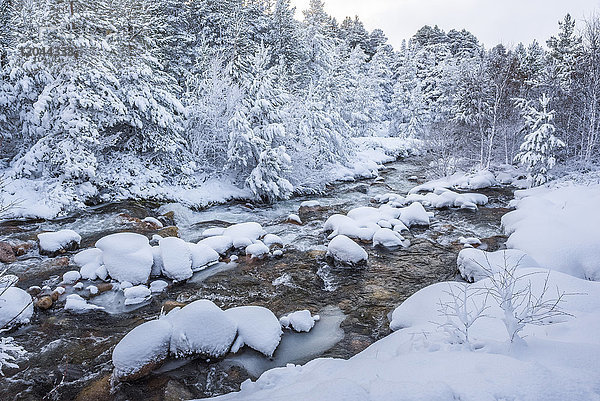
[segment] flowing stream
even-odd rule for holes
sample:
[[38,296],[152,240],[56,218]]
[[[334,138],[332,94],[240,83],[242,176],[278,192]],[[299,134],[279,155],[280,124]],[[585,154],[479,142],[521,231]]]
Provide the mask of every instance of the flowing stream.
[[[388,251],[363,244],[370,256],[367,269],[336,268],[325,261],[327,238],[322,229],[324,221],[333,213],[345,213],[352,208],[369,205],[373,196],[390,192],[404,194],[415,185],[407,177],[423,175],[424,161],[416,160],[391,163],[381,173],[382,178],[337,184],[320,196],[297,198],[270,206],[251,205],[238,202],[211,207],[198,212],[176,205],[158,205],[128,202],[100,205],[68,217],[51,221],[11,221],[0,224],[0,239],[33,244],[38,232],[69,228],[78,232],[83,238],[81,248],[91,247],[101,237],[115,232],[135,231],[150,235],[154,233],[136,225],[134,220],[173,211],[180,237],[189,241],[198,241],[204,229],[248,221],[260,222],[267,232],[279,235],[286,242],[283,257],[252,261],[241,258],[235,263],[224,261],[197,274],[186,283],[174,285],[142,305],[126,306],[117,291],[103,294],[90,301],[106,308],[104,312],[94,311],[76,315],[63,310],[63,301],[47,311],[36,310],[31,323],[10,333],[29,353],[18,369],[5,369],[6,376],[0,379],[0,400],[72,400],[175,400],[213,396],[237,390],[244,380],[257,377],[267,369],[293,363],[304,363],[317,357],[349,358],[390,333],[388,316],[393,309],[416,291],[432,283],[456,279],[456,255],[462,247],[458,242],[460,235],[484,239],[484,246],[492,250],[502,247],[505,239],[501,236],[500,219],[513,192],[508,188],[496,188],[480,191],[490,197],[490,204],[475,211],[453,210],[436,210],[432,227],[410,230],[410,248]],[[111,386],[111,350],[127,332],[143,322],[156,317],[166,301],[190,302],[197,299],[210,299],[224,309],[245,305],[259,305],[269,308],[278,316],[295,310],[308,309],[322,317],[310,333],[285,333],[273,358],[269,359],[247,348],[220,361],[172,360],[144,380]],[[59,283],[64,272],[75,269],[65,257],[48,258],[39,254],[35,247],[9,266],[11,272],[21,278],[20,287],[49,285],[53,288]],[[322,206],[300,213],[303,225],[288,224],[287,215],[298,212],[301,201],[317,200]]]

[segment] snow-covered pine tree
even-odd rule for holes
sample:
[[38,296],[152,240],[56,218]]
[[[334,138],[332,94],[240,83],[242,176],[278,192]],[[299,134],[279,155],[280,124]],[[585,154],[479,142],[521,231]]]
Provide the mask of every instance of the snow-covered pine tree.
[[524,117],[526,121],[526,125],[530,132],[526,135],[515,160],[528,169],[530,177],[530,181],[533,186],[540,185],[546,182],[549,177],[549,172],[556,164],[555,150],[566,145],[561,140],[554,136],[555,130],[553,122],[555,111],[549,109],[550,100],[544,93],[539,100],[541,107],[540,111],[525,101],[520,101],[520,106]]

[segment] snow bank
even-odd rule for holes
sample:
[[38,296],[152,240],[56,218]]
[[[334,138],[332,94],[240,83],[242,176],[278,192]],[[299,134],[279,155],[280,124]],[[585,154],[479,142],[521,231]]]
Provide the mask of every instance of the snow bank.
[[365,250],[359,245],[351,239],[344,235],[338,235],[328,244],[327,256],[332,257],[337,262],[345,264],[355,265],[364,262],[368,261],[368,256]]
[[113,351],[112,356],[112,361],[115,368],[113,375],[118,380],[133,380],[144,376],[160,365],[168,357],[172,326],[166,319],[148,321],[135,328],[124,337],[117,345]]
[[170,351],[176,356],[186,356],[195,355],[207,358],[218,358],[226,354],[231,348],[237,333],[237,325],[218,307],[209,300],[200,300],[192,303],[175,312],[173,316],[169,315],[169,319],[173,326],[172,335],[170,345]]
[[102,257],[103,263],[109,274],[112,278],[120,282],[127,281],[133,284],[143,284],[148,281],[154,261],[153,252],[148,240],[145,236],[133,233],[119,233],[106,236],[97,241],[95,246],[103,251]]
[[245,345],[257,351],[262,353],[268,357],[272,356],[280,342],[282,333],[281,326],[278,319],[270,310],[263,307],[255,306],[243,306],[226,310],[225,313],[229,318],[237,324],[238,334],[231,351],[235,353]]
[[471,282],[481,280],[490,276],[490,274],[494,274],[504,270],[511,270],[514,268],[524,268],[539,267],[536,261],[522,251],[514,249],[510,249],[493,252],[486,252],[478,249],[470,248],[460,250],[457,260],[458,267],[462,277],[466,280]]
[[75,248],[81,243],[81,236],[72,230],[61,230],[56,232],[50,232],[38,234],[39,245],[41,253],[47,253],[51,254],[65,250],[70,250]]
[[578,277],[596,281],[600,280],[600,184],[586,186],[571,184],[560,188],[541,187],[515,192],[516,199],[513,204],[517,209],[503,216],[502,224],[506,233],[510,235],[507,243],[508,247],[522,250],[528,254],[542,266]]
[[300,311],[293,312],[283,316],[279,320],[280,325],[287,329],[292,329],[297,332],[309,332],[315,326],[315,322],[319,320],[319,315],[312,316],[309,310],[302,310]]

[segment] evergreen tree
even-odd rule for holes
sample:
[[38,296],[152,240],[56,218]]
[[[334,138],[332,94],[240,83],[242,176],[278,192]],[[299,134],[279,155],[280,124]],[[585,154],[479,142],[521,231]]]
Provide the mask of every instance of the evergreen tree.
[[523,115],[526,121],[526,125],[529,131],[520,147],[520,151],[515,158],[520,164],[526,167],[529,172],[532,185],[540,185],[546,182],[549,177],[549,171],[553,168],[556,163],[555,151],[559,148],[565,146],[563,142],[554,136],[555,128],[553,121],[555,113],[554,110],[549,110],[550,99],[544,94],[539,100],[541,106],[541,110],[536,109],[527,102],[521,103]]

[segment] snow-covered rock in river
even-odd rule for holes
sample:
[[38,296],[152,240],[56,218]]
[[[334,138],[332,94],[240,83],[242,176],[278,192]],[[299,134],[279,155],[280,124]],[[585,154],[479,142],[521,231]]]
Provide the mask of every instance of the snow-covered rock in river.
[[281,326],[278,319],[270,310],[263,307],[255,306],[243,306],[226,310],[225,313],[232,321],[236,322],[238,330],[238,335],[232,347],[231,351],[235,353],[245,345],[257,351],[262,353],[268,357],[272,356],[280,342],[282,333]]
[[168,317],[173,326],[170,347],[171,352],[176,356],[200,356],[206,358],[218,358],[229,352],[237,333],[237,325],[218,307],[209,300],[199,300],[187,305],[180,310],[172,312]]
[[410,245],[409,241],[404,239],[399,233],[392,230],[388,228],[381,228],[374,233],[373,240],[373,246],[381,246],[386,248],[407,247]]
[[117,345],[113,351],[112,356],[112,360],[114,367],[113,376],[119,381],[133,381],[145,376],[161,365],[168,356],[171,337],[172,326],[167,319],[160,319],[147,322],[135,328],[124,337]]
[[251,256],[251,258],[262,258],[267,255],[268,255],[270,251],[269,247],[265,245],[262,241],[256,241],[256,243],[247,246],[245,250],[247,256]]
[[207,245],[202,244],[198,244],[188,243],[188,246],[191,253],[192,261],[192,270],[195,272],[205,269],[206,267],[215,263],[219,261],[219,253]]
[[84,313],[93,310],[103,310],[104,308],[93,304],[89,304],[84,298],[76,294],[72,294],[67,296],[64,308],[65,310],[76,313]]
[[81,275],[79,271],[73,270],[74,271],[69,271],[63,274],[62,283],[67,284],[73,284],[80,280],[82,276]]
[[233,246],[233,240],[230,236],[219,235],[217,236],[212,236],[204,239],[198,242],[199,245],[203,245],[207,246],[215,251],[221,255],[225,255]]
[[159,245],[162,262],[162,274],[167,277],[175,281],[183,281],[188,279],[193,276],[192,265],[192,255],[186,242],[181,239],[174,237],[168,237],[160,240]]
[[338,235],[328,244],[327,256],[331,257],[336,261],[345,264],[355,265],[368,261],[368,254],[361,246],[345,235]]
[[150,283],[150,289],[151,293],[160,293],[164,291],[168,286],[168,283],[162,280],[157,280]]
[[76,250],[81,241],[81,236],[72,230],[61,230],[56,232],[51,232],[41,233],[37,236],[39,241],[40,253],[51,255],[70,250]]
[[124,289],[125,305],[134,305],[139,304],[145,302],[150,299],[152,294],[151,290],[147,287],[143,285],[139,285]]
[[292,329],[297,332],[309,332],[314,326],[316,321],[320,320],[319,319],[318,315],[312,316],[309,310],[303,310],[290,313],[281,317],[279,321],[282,326],[287,329]]
[[266,246],[271,247],[276,245],[280,246],[284,245],[283,241],[279,236],[272,234],[266,234],[262,241]]
[[457,260],[457,264],[462,277],[469,282],[478,281],[505,270],[510,271],[516,268],[528,268],[539,267],[538,263],[525,253],[519,250],[513,249],[502,250],[494,252],[487,252],[482,250],[471,248],[467,248],[460,251]]
[[82,251],[76,254],[72,259],[74,264],[80,267],[80,274],[83,279],[92,280],[97,279],[97,270],[101,267],[102,263],[102,250],[95,248],[91,248]]
[[430,224],[430,220],[429,220],[431,216],[424,208],[420,203],[416,202],[410,205],[410,206],[400,209],[401,213],[399,218],[407,227],[418,226],[427,226]]
[[247,222],[233,225],[228,227],[223,231],[223,235],[231,238],[233,246],[239,249],[244,248],[250,244],[257,240],[265,234],[264,230],[260,224],[255,222]]
[[102,238],[96,242],[96,247],[103,251],[102,257],[103,263],[111,277],[119,282],[128,281],[134,284],[143,284],[148,281],[154,261],[153,252],[148,240],[145,236],[133,233],[116,233]]
[[9,328],[15,325],[28,323],[33,315],[33,302],[31,296],[25,291],[12,285],[12,281],[4,282],[4,285],[0,286],[0,329]]

